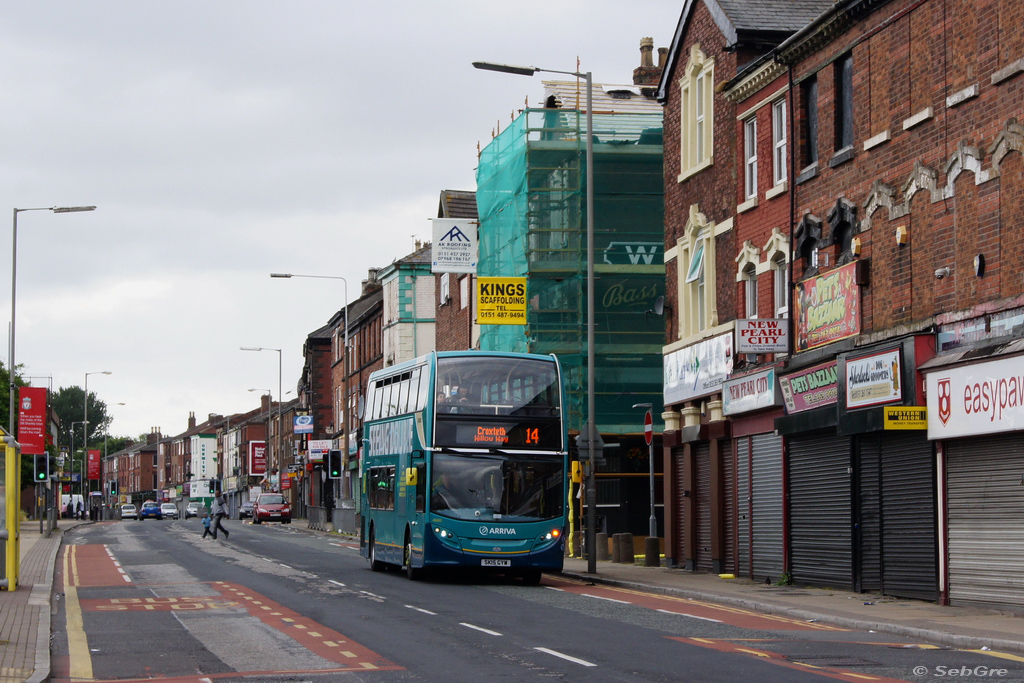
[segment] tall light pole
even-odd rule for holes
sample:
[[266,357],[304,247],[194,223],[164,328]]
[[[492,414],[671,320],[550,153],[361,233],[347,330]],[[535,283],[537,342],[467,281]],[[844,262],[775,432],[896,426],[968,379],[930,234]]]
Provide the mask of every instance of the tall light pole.
[[348,411],[349,399],[349,370],[350,366],[349,351],[349,329],[348,306],[347,281],[344,277],[338,276],[312,275],[305,275],[289,273],[271,273],[270,278],[308,278],[341,280],[343,284],[344,310],[343,314],[344,322],[344,358],[343,385],[344,399],[342,405],[342,418],[344,425],[344,455],[346,462],[350,455],[349,450],[350,445],[349,436],[349,415]]
[[[75,428],[77,424],[85,424],[79,421],[72,421],[70,431],[69,429],[70,441],[70,457],[71,461],[69,464],[69,468],[72,473],[74,472],[74,462],[75,450],[73,444]],[[80,494],[83,493],[83,482],[80,480]],[[83,460],[82,470],[84,470],[84,455]]]
[[[112,371],[98,371],[94,372],[89,372],[85,373],[83,410],[84,430],[84,437],[83,446],[85,455],[83,458],[83,476],[87,471],[84,462],[88,455],[88,400],[89,396],[88,391],[88,377],[91,375],[111,375]],[[86,478],[84,481],[88,481]]]
[[589,473],[587,485],[587,519],[586,542],[589,573],[596,573],[596,442],[595,391],[594,383],[595,365],[594,275],[594,220],[593,115],[593,89],[592,72],[565,71],[544,69],[531,66],[516,66],[485,62],[473,62],[474,68],[520,75],[532,76],[538,72],[563,74],[585,79],[586,86],[586,128],[585,135],[587,271],[587,404],[588,418],[586,423],[589,465]]
[[649,449],[649,484],[650,506],[649,531],[649,537],[654,538],[658,538],[655,504],[655,488],[654,465],[653,436],[653,432],[646,432],[650,424],[653,403],[638,403],[631,406],[635,409],[640,408],[646,409],[645,420],[645,436]]
[[21,209],[13,208],[12,253],[11,319],[10,328],[8,387],[9,397],[9,412],[8,431],[10,435],[14,437],[15,395],[14,389],[15,383],[16,295],[17,271],[17,237],[18,213],[26,211],[49,210],[55,213],[62,213],[92,211],[97,208],[94,206],[80,206],[76,207],[42,207]]
[[247,351],[274,351],[278,353],[279,357],[279,396],[277,412],[278,424],[276,437],[277,447],[276,445],[275,462],[271,463],[271,467],[279,467],[277,460],[281,457],[280,453],[281,445],[281,433],[282,429],[281,420],[281,410],[283,394],[282,393],[282,349],[277,348],[259,347],[240,347],[240,350]]

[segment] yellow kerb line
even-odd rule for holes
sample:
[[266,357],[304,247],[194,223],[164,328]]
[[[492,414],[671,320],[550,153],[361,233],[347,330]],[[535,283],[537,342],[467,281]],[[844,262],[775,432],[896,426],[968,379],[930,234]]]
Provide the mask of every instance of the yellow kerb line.
[[65,555],[65,584],[64,588],[65,594],[66,629],[68,639],[69,657],[69,672],[71,680],[93,680],[93,670],[90,652],[84,627],[84,620],[77,594],[78,571],[76,558],[77,554],[77,546],[71,545]]

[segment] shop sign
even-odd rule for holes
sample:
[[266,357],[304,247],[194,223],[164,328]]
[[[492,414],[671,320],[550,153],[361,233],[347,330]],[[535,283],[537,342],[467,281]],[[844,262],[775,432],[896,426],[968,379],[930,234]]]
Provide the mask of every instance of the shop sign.
[[918,406],[888,406],[884,408],[884,430],[925,430],[927,427],[927,408]]
[[764,371],[758,372],[727,380],[723,385],[722,391],[723,403],[723,414],[728,415],[734,415],[772,407],[779,404],[775,378],[775,368]]
[[799,372],[780,377],[779,382],[787,414],[792,414],[815,409],[836,403],[838,394],[837,369],[837,361],[830,361],[823,364],[817,365]]
[[314,430],[313,415],[295,415],[293,418],[293,434],[312,434]]
[[797,352],[832,343],[859,334],[861,318],[860,311],[861,293],[855,279],[856,261],[819,276],[797,283],[794,304],[797,322]]
[[937,439],[1024,430],[1024,360],[1020,356],[932,372],[926,378],[928,409],[928,439]]
[[249,454],[248,471],[251,476],[263,476],[266,472],[267,461],[266,454],[266,443],[263,441],[249,441]]
[[789,353],[789,321],[785,319],[738,319],[736,323],[736,354]]
[[902,400],[900,352],[898,348],[887,352],[846,359],[846,408],[853,409],[894,402]]
[[732,345],[733,337],[732,332],[703,340],[697,343],[670,353],[664,356],[664,402],[666,406],[718,392],[731,372],[733,365]]

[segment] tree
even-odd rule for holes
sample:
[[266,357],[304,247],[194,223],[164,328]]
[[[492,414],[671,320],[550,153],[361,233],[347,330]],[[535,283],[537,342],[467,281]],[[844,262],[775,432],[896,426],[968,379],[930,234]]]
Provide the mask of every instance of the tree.
[[[82,423],[84,415],[84,390],[78,386],[62,387],[51,395],[51,404],[60,421],[61,442],[71,444],[71,430],[73,425],[76,446],[76,450],[80,447],[84,449],[101,447],[110,420],[105,402],[99,400],[93,392],[88,393],[88,417],[87,434],[83,429],[82,424],[74,425],[75,422]],[[87,436],[83,444],[83,433]]]

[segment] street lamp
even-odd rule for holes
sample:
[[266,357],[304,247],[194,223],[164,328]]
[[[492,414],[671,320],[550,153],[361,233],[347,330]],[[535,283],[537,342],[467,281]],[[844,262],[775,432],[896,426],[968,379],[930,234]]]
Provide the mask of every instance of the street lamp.
[[[73,474],[74,470],[74,464],[75,450],[73,445],[75,428],[77,424],[86,424],[80,421],[72,421],[69,433],[70,439],[70,458],[69,469]],[[80,481],[80,493],[83,493],[83,482]],[[84,470],[84,456],[83,459],[83,465],[82,469]]]
[[48,210],[56,213],[82,212],[95,210],[96,206],[81,206],[77,207],[43,207],[19,209],[14,207],[13,212],[12,253],[11,319],[10,324],[9,367],[8,379],[9,410],[8,433],[14,437],[15,395],[14,389],[15,383],[15,345],[16,309],[17,255],[17,236],[18,214],[25,211]]
[[[86,472],[84,463],[88,453],[88,377],[91,375],[111,375],[112,371],[97,371],[95,372],[89,372],[85,373],[84,393],[83,409],[84,407],[84,414],[83,418],[84,422],[84,444],[83,446],[85,455],[83,458],[83,476]],[[86,478],[84,481],[88,481]]]
[[350,366],[349,351],[349,331],[348,308],[347,280],[341,276],[307,275],[288,273],[271,273],[269,277],[282,279],[299,278],[327,279],[341,280],[343,284],[344,310],[343,314],[344,322],[344,360],[343,385],[344,399],[342,403],[342,419],[344,423],[344,448],[345,458],[349,458],[349,418],[348,414],[349,396],[349,370]]
[[517,66],[485,62],[473,62],[474,68],[518,75],[532,76],[538,72],[563,74],[585,79],[586,86],[586,136],[585,140],[586,188],[587,284],[586,288],[587,304],[587,407],[588,419],[586,423],[589,465],[589,473],[587,487],[587,523],[586,542],[588,561],[588,573],[596,573],[596,432],[594,376],[595,366],[594,274],[594,223],[593,116],[593,91],[592,72],[578,72],[543,69],[531,66]]
[[278,424],[276,437],[277,447],[276,445],[275,461],[270,465],[273,467],[278,467],[277,459],[280,459],[281,441],[281,433],[282,429],[281,420],[282,378],[282,349],[278,349],[265,347],[240,347],[240,350],[247,351],[274,351],[278,353],[279,357],[279,397],[277,413],[278,417]]

